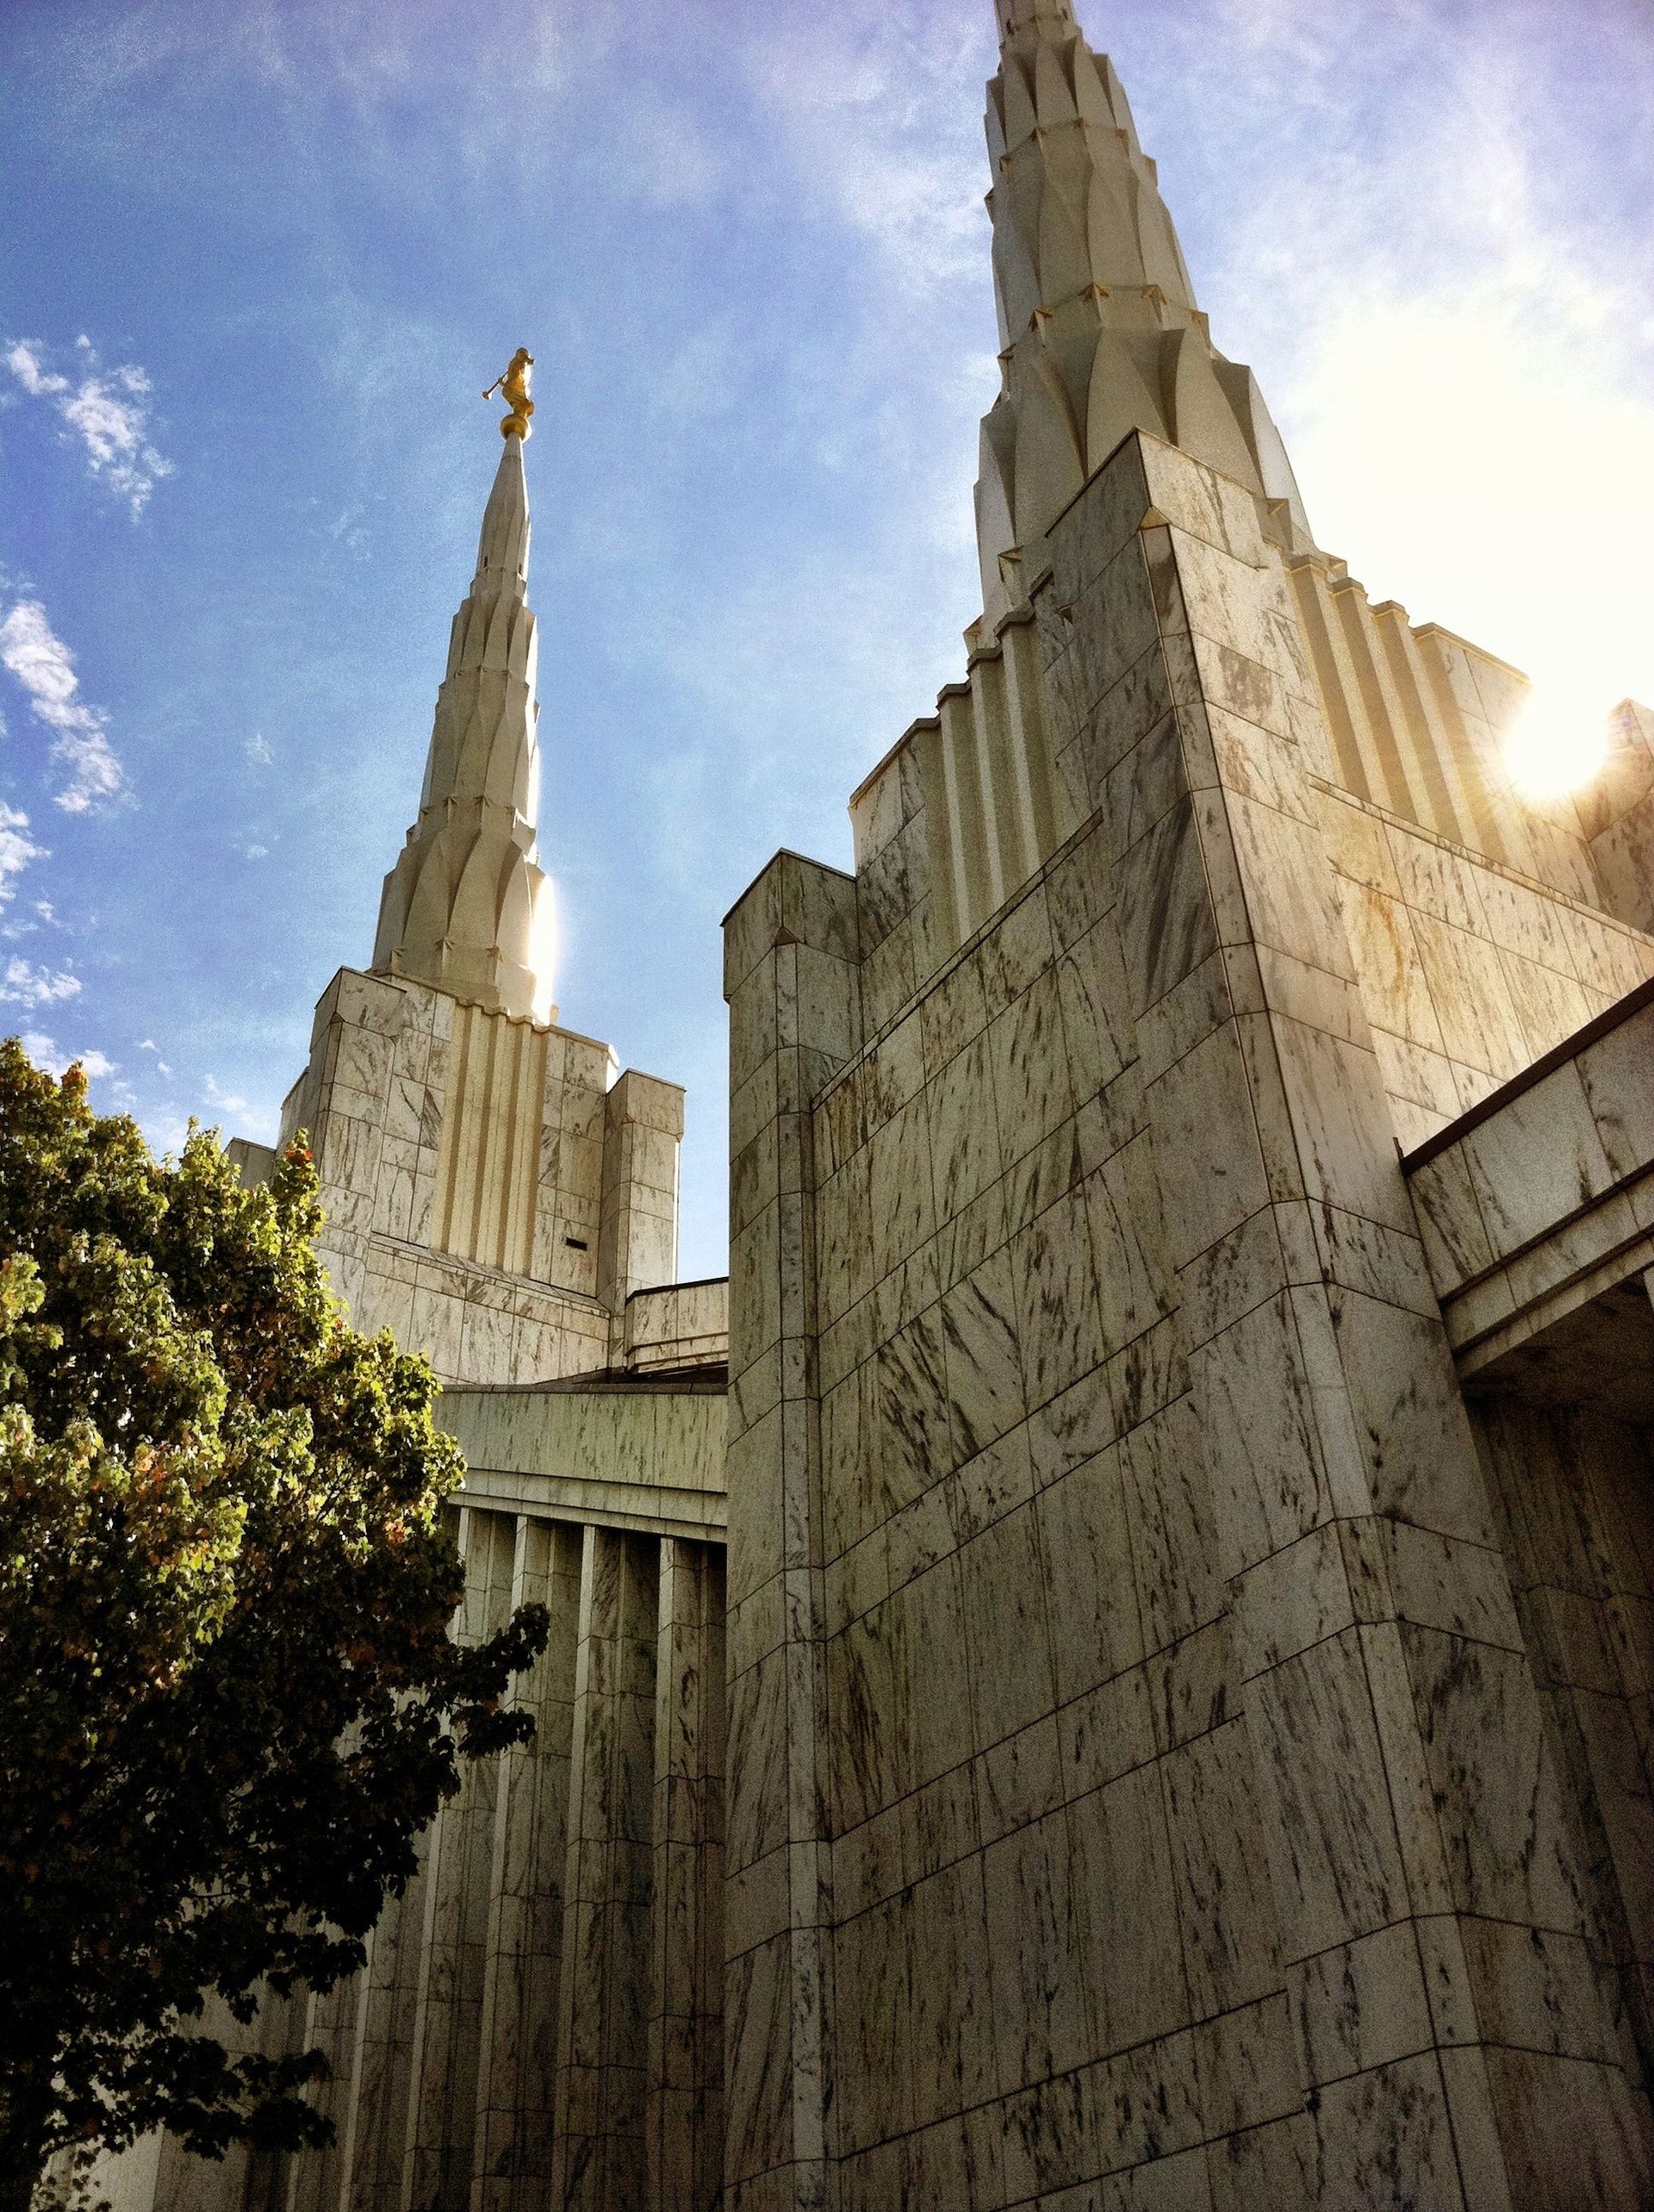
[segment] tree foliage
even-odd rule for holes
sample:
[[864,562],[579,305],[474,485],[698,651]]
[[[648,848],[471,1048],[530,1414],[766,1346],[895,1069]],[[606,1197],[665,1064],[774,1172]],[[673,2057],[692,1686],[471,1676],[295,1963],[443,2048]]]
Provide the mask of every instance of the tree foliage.
[[0,2203],[63,2145],[119,2145],[162,2122],[208,2155],[239,2140],[296,2145],[326,2134],[302,2090],[318,2055],[265,2058],[208,2032],[213,1998],[246,2023],[265,1991],[325,1991],[363,1960],[363,1936],[415,1867],[415,1840],[469,1759],[523,1737],[528,1720],[501,1704],[511,1676],[544,1646],[544,1612],[527,1607],[487,1644],[463,1650],[449,1634],[463,1580],[446,1501],[464,1471],[457,1448],[432,1426],[435,1380],[426,1361],[348,1328],[316,1258],[317,1179],[302,1144],[289,1149],[267,1190],[246,1191],[210,1134],[192,1133],[177,1162],[154,1161],[131,1119],[93,1115],[78,1069],[56,1083],[9,1041],[0,1046]]

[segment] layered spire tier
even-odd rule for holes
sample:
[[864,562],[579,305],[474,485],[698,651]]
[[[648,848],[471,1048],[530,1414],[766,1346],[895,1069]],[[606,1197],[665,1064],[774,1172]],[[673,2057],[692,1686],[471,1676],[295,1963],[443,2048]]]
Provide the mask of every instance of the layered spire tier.
[[1129,430],[1141,428],[1240,480],[1259,498],[1272,535],[1292,550],[1308,550],[1311,533],[1284,447],[1249,368],[1225,358],[1212,345],[1152,162],[1142,152],[1124,92],[1109,59],[1090,49],[1066,0],[995,0],[1002,47],[1000,68],[988,87],[986,128],[994,180],[989,195],[1003,392],[982,424],[976,515],[987,628],[1024,600],[1030,559],[1048,525]]
[[539,772],[535,690],[537,652],[536,620],[525,601],[531,526],[520,436],[507,436],[484,514],[475,578],[453,623],[445,676],[439,689],[417,820],[384,883],[373,961],[375,970],[426,981],[482,1007],[543,1022],[557,1019],[551,999],[551,893],[535,855]]

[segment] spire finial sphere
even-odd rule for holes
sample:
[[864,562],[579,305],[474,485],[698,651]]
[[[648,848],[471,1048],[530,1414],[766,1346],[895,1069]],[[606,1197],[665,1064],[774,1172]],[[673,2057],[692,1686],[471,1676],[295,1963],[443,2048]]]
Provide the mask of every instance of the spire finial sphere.
[[530,375],[534,358],[524,346],[518,347],[507,368],[482,395],[485,400],[500,391],[513,411],[500,423],[502,438],[516,437],[525,440],[532,433],[529,419],[534,412],[534,403],[529,396]]

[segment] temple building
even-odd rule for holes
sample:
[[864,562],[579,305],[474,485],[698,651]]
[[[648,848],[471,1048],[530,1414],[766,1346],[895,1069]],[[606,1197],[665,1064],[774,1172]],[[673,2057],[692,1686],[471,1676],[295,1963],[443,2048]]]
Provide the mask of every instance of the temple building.
[[983,425],[977,512],[983,599],[959,671],[851,795],[855,873],[779,854],[725,919],[731,1064],[730,1283],[675,1285],[679,1091],[557,1024],[535,829],[536,715],[522,430],[514,410],[439,696],[419,816],[386,884],[372,965],[328,987],[284,1128],[309,1130],[324,1182],[328,1262],[355,1318],[431,1355],[470,1470],[459,1501],[469,1634],[544,1596],[552,1642],[519,1690],[538,1731],[445,1807],[355,1981],[263,2024],[327,2053],[330,2151],[212,2165],[151,2141],[112,2174],[119,2212],[1573,2212],[1654,2203],[1654,713],[1620,707],[1607,766],[1582,790],[1535,803],[1505,765],[1527,680],[1492,654],[1367,593],[1319,542],[1256,379],[1216,348],[1118,79],[1061,0],[996,0],[1003,52],[986,110],[1003,388]]

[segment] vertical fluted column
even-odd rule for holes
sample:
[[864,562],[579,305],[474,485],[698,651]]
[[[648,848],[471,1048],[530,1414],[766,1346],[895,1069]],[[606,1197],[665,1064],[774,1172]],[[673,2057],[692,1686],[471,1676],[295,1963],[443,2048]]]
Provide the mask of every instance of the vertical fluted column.
[[551,2203],[557,2212],[635,2212],[645,2191],[646,1997],[649,1974],[658,1541],[649,1537],[588,1525],[583,1538],[572,1749]]
[[420,1841],[418,1869],[401,1897],[389,1898],[367,1941],[367,1959],[362,1972],[323,1999],[311,1997],[302,2009],[304,2040],[321,2045],[332,2067],[332,2077],[314,2093],[336,2131],[326,2150],[285,2157],[273,2203],[286,2212],[401,2212],[407,2199],[403,2177],[412,2127],[414,2024],[421,1988],[429,1831]]
[[404,2158],[409,2134],[409,2101],[413,2079],[413,2023],[421,1979],[421,1944],[425,1924],[428,1857],[422,1849],[420,1866],[401,1897],[389,1901],[369,1940],[365,2001],[353,2098],[349,2212],[401,2212]]
[[662,1541],[656,1672],[652,1948],[647,2113],[649,2212],[712,2212],[721,2195],[723,2140],[723,1802],[724,1751],[724,1580],[721,1550],[706,1544],[668,1538]]
[[330,2072],[311,2092],[314,2104],[333,2127],[333,2140],[320,2150],[294,2159],[287,2180],[286,2212],[329,2212],[346,2196],[347,2176],[342,2153],[355,2090],[356,2027],[363,1997],[363,1978],[357,1975],[323,1995],[310,1994],[305,2003],[305,2047],[322,2050]]
[[[406,2212],[469,2212],[497,1780],[489,1766],[467,1770],[457,1793],[444,1804],[432,1830],[426,1888],[420,1985],[414,2020],[408,2155],[402,2177]],[[458,1632],[465,1642],[480,1641],[503,1626],[509,1614],[516,1549],[514,1524],[510,1516],[463,1511],[460,1542],[467,1573]]]
[[535,1721],[533,1739],[503,1754],[497,1764],[476,2103],[470,2212],[544,2212],[551,2188],[554,2089],[563,1929],[563,1896],[580,1594],[581,1537],[575,1529],[526,1518],[519,1521],[512,1604],[544,1603],[551,1620],[547,1649],[511,1694]]

